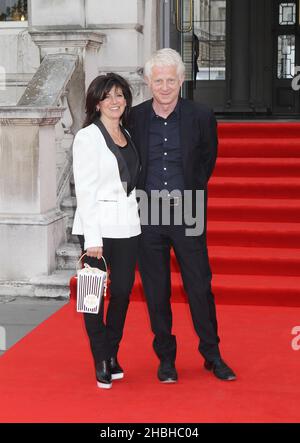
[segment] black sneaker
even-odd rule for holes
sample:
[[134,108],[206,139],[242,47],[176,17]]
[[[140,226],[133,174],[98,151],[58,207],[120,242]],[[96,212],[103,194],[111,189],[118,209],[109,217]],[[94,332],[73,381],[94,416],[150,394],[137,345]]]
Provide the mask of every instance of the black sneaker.
[[110,389],[112,386],[112,378],[108,361],[104,360],[96,364],[96,371],[97,385],[99,388]]
[[111,357],[108,361],[112,380],[118,380],[123,378],[124,376],[124,372],[118,362],[117,357]]
[[158,379],[163,383],[173,383],[177,382],[178,378],[177,372],[174,363],[173,363],[169,361],[161,361],[160,365],[159,366],[157,376],[158,374]]

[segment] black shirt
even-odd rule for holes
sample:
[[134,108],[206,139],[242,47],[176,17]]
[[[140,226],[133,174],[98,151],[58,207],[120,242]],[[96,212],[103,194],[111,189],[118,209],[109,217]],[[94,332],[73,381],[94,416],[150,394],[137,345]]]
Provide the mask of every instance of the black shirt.
[[174,190],[180,190],[182,193],[184,189],[184,183],[182,159],[182,154],[180,144],[179,132],[180,112],[180,99],[174,110],[166,119],[157,115],[152,107],[149,135],[148,165],[145,191],[150,195],[152,189],[160,191],[165,189],[170,192]]
[[131,144],[131,143],[126,142],[128,143],[123,147],[116,145],[119,149],[121,154],[127,165],[131,179],[132,180],[134,176],[136,168],[137,157]]

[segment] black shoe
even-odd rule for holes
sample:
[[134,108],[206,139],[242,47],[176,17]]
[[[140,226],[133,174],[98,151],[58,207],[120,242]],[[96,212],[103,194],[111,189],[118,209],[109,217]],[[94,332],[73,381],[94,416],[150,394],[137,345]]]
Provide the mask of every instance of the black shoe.
[[117,357],[112,357],[108,360],[109,362],[109,364],[111,375],[112,380],[116,380],[121,379],[124,377],[124,372],[118,362]]
[[110,370],[109,363],[106,359],[96,364],[96,371],[97,385],[99,388],[110,389],[112,386],[112,378]]
[[213,361],[211,361],[205,360],[204,365],[205,369],[206,369],[213,372],[216,377],[224,381],[231,381],[236,380],[236,376],[232,369],[220,358],[218,358]]
[[178,377],[176,369],[174,363],[167,361],[161,361],[161,362],[158,369],[158,374],[157,374],[160,381],[160,382],[165,383],[173,383],[177,382]]

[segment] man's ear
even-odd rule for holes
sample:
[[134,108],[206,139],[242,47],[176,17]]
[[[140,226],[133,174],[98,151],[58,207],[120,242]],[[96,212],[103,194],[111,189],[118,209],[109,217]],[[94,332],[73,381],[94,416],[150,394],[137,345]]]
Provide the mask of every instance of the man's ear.
[[185,75],[183,74],[180,78],[180,87],[181,87],[185,79]]
[[144,81],[146,82],[147,86],[150,86],[150,78],[148,76],[144,76]]

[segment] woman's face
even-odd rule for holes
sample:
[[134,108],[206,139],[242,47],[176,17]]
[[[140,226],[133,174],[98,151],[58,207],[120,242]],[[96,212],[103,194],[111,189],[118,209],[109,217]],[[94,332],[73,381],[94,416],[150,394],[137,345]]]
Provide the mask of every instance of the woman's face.
[[99,108],[101,113],[101,117],[103,117],[111,120],[120,119],[124,112],[126,105],[126,101],[121,88],[114,86],[108,93],[104,99],[98,103]]

